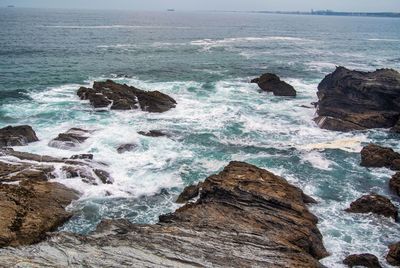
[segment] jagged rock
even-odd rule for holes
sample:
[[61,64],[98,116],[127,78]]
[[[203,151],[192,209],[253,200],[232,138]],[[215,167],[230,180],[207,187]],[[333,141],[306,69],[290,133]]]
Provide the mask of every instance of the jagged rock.
[[368,194],[370,195],[365,195],[361,197],[355,201],[351,203],[349,208],[344,211],[354,213],[372,213],[383,216],[387,217],[391,217],[397,221],[398,216],[398,212],[396,207],[392,203],[389,199],[383,196],[375,194]]
[[70,129],[64,133],[60,133],[56,138],[49,142],[49,146],[52,147],[63,149],[69,149],[77,147],[82,143],[88,139],[91,132],[92,131],[82,129],[80,128],[72,128]]
[[318,87],[318,105],[317,112],[320,118],[317,119],[319,127],[331,130],[344,131],[359,130],[373,128],[389,128],[394,126],[399,119],[400,115],[400,75],[397,71],[389,69],[380,69],[373,72],[368,72],[352,71],[342,67],[338,67],[335,71],[324,78]]
[[8,126],[4,128],[0,129],[0,149],[1,147],[10,146],[20,146],[25,145],[28,143],[38,141],[38,139],[34,130],[30,126],[26,125],[22,125],[20,126]]
[[162,137],[166,136],[166,137],[170,136],[168,134],[163,132],[159,130],[151,130],[146,132],[144,131],[140,131],[137,133],[143,136],[154,137]]
[[7,149],[0,149],[0,156],[5,155],[12,156],[17,158],[21,160],[26,160],[38,162],[40,163],[45,162],[52,162],[57,163],[64,162],[64,160],[60,158],[53,157],[44,155],[40,155],[24,152],[14,151],[14,150],[10,148],[5,148]]
[[84,160],[93,160],[93,154],[77,154],[79,155],[74,155],[70,157],[70,159],[77,160],[77,159]]
[[260,88],[265,91],[272,92],[276,96],[286,96],[295,97],[296,95],[296,91],[292,86],[285,82],[281,80],[280,79],[277,75],[269,73],[264,73],[260,78],[256,78],[252,80],[251,79],[251,83],[257,83]]
[[360,266],[366,267],[369,268],[380,268],[382,267],[379,262],[378,258],[374,255],[372,254],[365,253],[363,254],[356,254],[350,255],[342,262],[349,267]]
[[89,100],[92,105],[96,108],[101,108],[110,107],[115,110],[130,110],[139,108],[144,111],[160,113],[167,111],[176,106],[176,101],[169,96],[158,91],[144,91],[131,86],[119,84],[109,80],[102,82],[94,82],[93,88],[87,88],[81,87],[76,94],[83,100]]
[[130,143],[128,144],[124,144],[120,145],[117,149],[117,152],[121,154],[127,152],[135,150],[137,147],[137,145],[135,144]]
[[362,149],[361,154],[361,166],[370,167],[387,167],[396,170],[400,168],[400,154],[396,152],[390,148],[384,147],[374,144],[370,144]]
[[305,195],[300,189],[291,185],[285,180],[267,171],[242,162],[231,162],[221,173],[208,177],[201,188],[199,199],[180,208],[173,213],[161,216],[159,224],[134,224],[124,220],[102,220],[95,232],[87,236],[63,233],[53,234],[49,240],[30,247],[14,249],[5,249],[0,252],[0,262],[7,266],[14,266],[18,263],[28,262],[36,265],[59,266],[69,266],[73,258],[74,265],[96,267],[100,266],[137,267],[182,267],[186,266],[197,267],[323,267],[317,260],[328,255],[322,243],[322,237],[316,225],[318,220],[306,207],[303,199]]
[[112,184],[113,182],[113,180],[108,172],[105,171],[100,169],[95,169],[93,170],[97,177],[101,180],[103,184]]
[[199,192],[202,186],[202,183],[198,183],[197,185],[193,185],[185,187],[185,188],[181,194],[178,197],[176,201],[176,203],[180,203],[181,204],[186,202],[198,196],[199,194]]
[[399,172],[392,176],[392,177],[389,182],[390,189],[395,192],[399,197],[400,195],[400,172]]
[[394,266],[400,266],[400,242],[393,244],[389,246],[389,250],[388,254],[386,258],[388,263]]

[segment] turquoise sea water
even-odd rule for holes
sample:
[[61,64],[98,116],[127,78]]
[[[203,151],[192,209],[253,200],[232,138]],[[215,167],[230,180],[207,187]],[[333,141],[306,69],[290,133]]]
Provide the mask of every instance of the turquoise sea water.
[[[342,212],[349,203],[365,193],[376,192],[389,197],[399,207],[399,199],[388,190],[388,181],[393,172],[386,169],[367,169],[359,166],[360,158],[359,151],[365,143],[374,142],[400,149],[398,138],[383,130],[348,133],[338,133],[319,129],[312,120],[316,113],[310,103],[316,100],[317,84],[338,65],[364,70],[388,67],[400,70],[400,20],[383,18],[300,16],[235,13],[92,11],[21,9],[0,9],[0,127],[12,124],[30,124],[36,131],[41,141],[15,149],[37,153],[65,157],[80,153],[93,153],[96,160],[107,163],[115,181],[113,185],[90,186],[77,180],[65,179],[61,173],[54,179],[80,191],[83,198],[69,207],[77,215],[61,229],[86,234],[103,218],[126,218],[139,223],[155,223],[160,214],[172,211],[178,207],[173,201],[184,186],[197,182],[218,171],[232,160],[247,161],[283,176],[320,202],[310,208],[320,219],[319,227],[331,256],[321,261],[329,267],[341,267],[341,260],[349,253],[371,252],[383,260],[389,243],[400,241],[400,225],[391,220],[370,215],[353,215]],[[81,86],[88,86],[94,81],[109,78],[147,90],[159,90],[172,96],[178,103],[177,108],[162,114],[151,114],[139,111],[118,111],[96,112],[87,102],[79,100],[75,91]],[[259,91],[249,80],[267,71],[275,73],[293,85],[299,93],[296,99],[277,97]],[[71,127],[80,127],[96,130],[91,138],[75,151],[55,149],[47,145],[50,140]],[[138,135],[136,131],[145,131],[158,128],[171,134],[170,138],[151,138]],[[139,147],[133,152],[118,154],[115,149],[122,143],[136,143]]]

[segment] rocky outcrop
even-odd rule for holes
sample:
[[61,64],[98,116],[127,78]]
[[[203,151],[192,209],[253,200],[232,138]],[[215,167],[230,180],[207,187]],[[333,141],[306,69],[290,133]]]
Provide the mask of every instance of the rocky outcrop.
[[361,166],[368,167],[386,167],[390,168],[394,170],[400,170],[400,154],[396,152],[390,148],[384,147],[374,144],[370,144],[362,149],[361,154]]
[[342,67],[338,67],[335,71],[324,78],[318,87],[318,105],[317,112],[319,116],[315,120],[321,128],[339,131],[346,131],[359,130],[373,128],[391,128],[398,122],[400,115],[400,73],[394,70],[388,69],[381,69],[374,72],[368,72],[352,71]]
[[395,192],[399,197],[400,195],[400,172],[398,172],[394,175],[393,175],[389,182],[389,186],[392,191]]
[[25,145],[32,142],[38,141],[38,139],[34,130],[30,126],[26,125],[22,125],[20,126],[8,126],[4,128],[0,129],[0,149],[1,147],[12,146],[20,146]]
[[266,73],[261,76],[261,77],[251,80],[251,83],[257,83],[260,88],[264,91],[272,92],[276,96],[284,96],[295,97],[296,95],[296,90],[289,84],[281,80],[277,75],[270,73]]
[[169,135],[168,134],[163,132],[164,131],[156,130],[152,130],[148,131],[140,131],[137,133],[143,136],[152,137],[169,137]]
[[400,266],[400,242],[393,244],[389,246],[389,250],[388,254],[386,258],[388,263],[394,266]]
[[128,143],[130,144],[123,144],[121,145],[117,148],[117,152],[121,154],[127,152],[135,150],[137,147],[137,145],[132,143]]
[[176,201],[176,203],[182,204],[187,202],[198,196],[200,192],[202,185],[202,183],[198,183],[197,185],[193,185],[186,187],[183,191],[178,197]]
[[382,267],[379,262],[378,258],[374,255],[372,254],[365,253],[363,254],[356,254],[350,255],[342,262],[349,267],[360,266],[366,267],[369,268],[380,268]]
[[102,82],[94,82],[93,88],[89,88],[81,87],[76,94],[83,100],[89,100],[92,105],[96,108],[104,108],[109,107],[114,110],[130,110],[139,108],[144,111],[160,113],[167,111],[176,106],[176,101],[169,96],[158,91],[146,91],[124,84],[119,84],[109,80]]
[[15,249],[5,249],[0,252],[0,263],[11,267],[18,263],[29,262],[39,266],[43,264],[50,266],[66,266],[70,265],[81,266],[102,267],[106,266],[133,267],[302,267],[323,267],[317,260],[327,255],[322,242],[322,237],[316,225],[318,220],[307,208],[305,202],[306,195],[299,189],[289,184],[286,180],[267,171],[242,162],[232,162],[220,173],[207,178],[202,185],[197,202],[185,204],[173,213],[161,216],[159,223],[154,225],[132,224],[125,220],[104,220],[91,235],[85,236],[63,233],[55,234],[47,241],[30,247]]
[[72,128],[70,129],[64,133],[60,133],[56,138],[49,142],[49,146],[52,147],[63,149],[72,149],[77,147],[82,143],[88,139],[92,131],[87,130],[79,128]]
[[373,213],[375,214],[393,218],[393,219],[397,220],[398,216],[398,212],[396,207],[392,203],[389,199],[383,196],[375,194],[368,194],[370,195],[365,195],[355,201],[351,203],[349,208],[344,211],[354,213]]

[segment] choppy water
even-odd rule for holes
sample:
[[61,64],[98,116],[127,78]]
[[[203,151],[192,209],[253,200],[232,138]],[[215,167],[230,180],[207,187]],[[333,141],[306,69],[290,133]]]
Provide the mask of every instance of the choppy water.
[[[0,9],[0,127],[12,124],[30,124],[37,131],[40,142],[16,149],[55,156],[70,156],[77,153],[93,153],[96,160],[106,162],[115,181],[113,185],[90,186],[76,180],[58,177],[57,180],[82,192],[81,200],[69,208],[78,214],[62,229],[75,232],[85,233],[93,229],[101,218],[126,218],[139,223],[155,223],[160,214],[172,211],[177,208],[173,201],[184,186],[194,183],[218,171],[231,160],[243,160],[268,169],[283,176],[320,201],[311,209],[320,219],[319,229],[323,232],[325,244],[332,255],[321,262],[330,267],[340,267],[341,260],[349,253],[371,252],[382,258],[386,253],[388,244],[400,240],[400,226],[389,219],[367,215],[353,215],[342,212],[349,203],[365,193],[373,191],[390,197],[399,207],[399,200],[388,191],[388,181],[393,172],[385,169],[367,169],[359,166],[361,145],[373,141],[400,149],[398,139],[384,130],[342,134],[318,129],[312,120],[316,113],[310,103],[316,100],[316,88],[321,79],[338,65],[365,70],[388,67],[400,70],[400,19],[302,16],[230,13],[212,13],[84,11],[11,9]],[[108,78],[144,89],[164,91],[178,101],[177,108],[162,114],[151,114],[139,111],[122,111],[95,112],[88,103],[78,99],[76,91],[81,85],[88,86],[94,81]],[[258,92],[257,86],[248,83],[249,79],[267,71],[276,73],[292,84],[298,92],[297,99],[287,99]],[[74,152],[47,147],[50,140],[71,127],[82,127],[96,130],[91,138]],[[170,133],[172,137],[152,138],[141,136],[136,131],[159,129]],[[139,147],[133,152],[118,154],[115,149],[122,143],[136,143]]]

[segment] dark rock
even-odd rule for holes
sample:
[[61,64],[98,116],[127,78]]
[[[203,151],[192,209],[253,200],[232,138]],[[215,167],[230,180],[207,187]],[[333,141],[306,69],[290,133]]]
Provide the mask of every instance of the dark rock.
[[392,178],[390,180],[389,185],[391,190],[395,192],[399,197],[400,195],[400,172],[399,172],[392,176]]
[[78,146],[89,138],[91,131],[78,128],[72,128],[67,131],[68,132],[62,133],[60,133],[56,138],[49,142],[49,146],[62,149],[69,149],[74,148]]
[[43,162],[52,162],[57,163],[64,162],[64,160],[60,158],[53,157],[44,155],[40,155],[24,152],[14,151],[14,150],[10,148],[5,148],[7,149],[0,149],[0,156],[2,155],[6,155],[13,156],[21,160],[26,160],[38,162],[42,163]]
[[83,100],[89,100],[92,105],[96,108],[104,108],[110,106],[111,109],[118,110],[130,110],[139,108],[144,111],[160,113],[167,111],[176,106],[176,101],[167,95],[157,91],[144,91],[131,86],[124,85],[116,83],[110,80],[103,82],[94,82],[93,88],[87,88],[81,87],[76,94]]
[[111,184],[113,183],[113,179],[111,177],[109,173],[103,170],[97,169],[95,169],[93,170],[97,177],[101,180],[103,184]]
[[19,181],[24,179],[28,179],[38,181],[46,181],[49,179],[54,177],[52,173],[54,170],[53,166],[40,165],[36,165],[29,163],[13,163],[0,161],[0,182],[6,182]]
[[396,266],[400,266],[400,242],[393,244],[389,246],[389,252],[386,258],[388,263],[391,265]]
[[[296,187],[289,184],[286,180],[267,171],[245,163],[232,162],[220,173],[207,178],[201,187],[199,199],[193,203],[188,203],[171,214],[161,216],[159,224],[133,224],[126,220],[103,220],[98,226],[95,232],[87,236],[63,233],[53,234],[50,239],[39,244],[17,250],[5,249],[0,252],[2,264],[11,267],[24,262],[50,266],[68,266],[72,257],[74,265],[95,267],[114,266],[131,267],[158,266],[180,267],[184,266],[199,267],[293,267],[311,268],[322,267],[318,260],[328,255],[322,243],[322,237],[317,227],[317,218],[309,212],[304,202],[304,193]],[[95,256],[107,256],[107,258],[92,258]]]
[[398,216],[398,212],[396,207],[392,203],[389,199],[383,196],[375,194],[368,194],[370,195],[365,195],[350,204],[350,208],[346,209],[345,212],[356,213],[372,213],[383,216],[387,217],[391,217],[397,221]]
[[256,78],[252,80],[251,79],[251,83],[257,83],[260,88],[265,91],[272,92],[276,96],[286,96],[295,97],[296,95],[296,91],[292,86],[285,82],[280,80],[280,79],[277,75],[269,73],[264,73],[260,78]]
[[93,154],[80,154],[76,155],[71,156],[70,160],[71,159],[76,160],[76,159],[87,160],[93,160]]
[[361,152],[361,166],[370,167],[386,167],[391,168],[395,170],[397,169],[399,164],[398,160],[400,160],[400,154],[396,152],[390,148],[384,147],[374,144],[370,144],[363,148]]
[[0,129],[0,149],[1,147],[10,146],[20,146],[25,145],[28,143],[38,141],[38,139],[34,130],[30,126],[26,125],[21,125],[23,126],[8,126],[4,128]]
[[[381,69],[374,72],[368,72],[352,71],[342,67],[338,67],[335,71],[325,77],[318,87],[318,107],[317,112],[320,118],[329,118],[327,124],[319,124],[320,128],[325,128],[331,130],[344,131],[359,130],[373,128],[389,128],[394,126],[399,119],[400,115],[400,74],[394,70],[388,69]],[[317,119],[320,123],[322,119]]]
[[382,267],[379,262],[378,258],[371,254],[366,253],[362,254],[356,254],[350,255],[343,261],[344,265],[345,263],[348,267],[361,266],[369,268],[380,268]]
[[83,182],[93,185],[98,185],[97,181],[93,174],[93,173],[89,168],[80,166],[63,166],[61,170],[64,172],[66,178],[81,178]]
[[391,132],[398,133],[400,133],[400,118],[395,125],[396,126],[392,127]]
[[131,144],[123,144],[121,145],[117,148],[117,152],[121,154],[127,152],[135,150],[137,147],[137,145],[135,144],[129,143]]
[[164,137],[164,136],[168,137],[169,135],[161,131],[157,130],[151,130],[146,132],[144,131],[140,131],[137,133],[144,136],[153,137]]
[[202,183],[199,183],[196,185],[187,186],[183,191],[178,197],[176,201],[176,203],[178,203],[182,204],[198,196],[202,185]]

